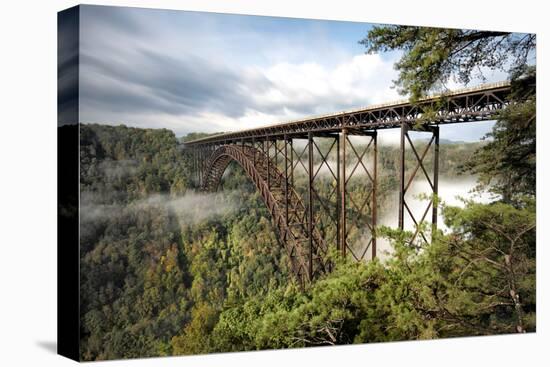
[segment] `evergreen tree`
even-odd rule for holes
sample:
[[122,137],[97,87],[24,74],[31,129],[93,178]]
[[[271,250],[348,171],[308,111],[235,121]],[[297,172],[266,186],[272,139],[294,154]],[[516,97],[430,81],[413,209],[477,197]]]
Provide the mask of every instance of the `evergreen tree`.
[[403,54],[395,66],[400,74],[395,82],[401,93],[409,95],[414,101],[431,91],[444,89],[445,84],[452,78],[467,85],[474,77],[484,78],[483,69],[508,71],[512,84],[512,105],[501,114],[488,137],[492,139],[487,145],[476,151],[464,166],[465,170],[477,174],[480,178],[480,188],[490,188],[509,203],[516,202],[524,195],[534,196],[535,192],[536,113],[535,108],[535,67],[529,66],[534,60],[536,38],[534,34],[526,34],[404,26],[374,26],[360,43],[364,45],[369,53],[384,51],[401,50]]

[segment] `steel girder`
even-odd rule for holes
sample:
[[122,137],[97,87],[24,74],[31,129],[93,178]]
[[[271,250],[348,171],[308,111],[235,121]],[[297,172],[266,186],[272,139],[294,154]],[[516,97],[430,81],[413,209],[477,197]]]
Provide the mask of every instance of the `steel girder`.
[[263,151],[254,147],[242,145],[223,145],[214,150],[208,158],[202,182],[202,189],[206,191],[216,191],[220,183],[222,175],[231,161],[236,161],[244,170],[255,185],[271,215],[279,240],[286,250],[291,262],[291,269],[301,283],[308,282],[327,271],[327,265],[326,256],[328,248],[324,240],[317,229],[311,226],[309,219],[308,210],[298,194],[285,178],[286,176],[277,168],[277,164],[269,157],[267,147]]
[[509,104],[510,82],[505,82],[496,83],[426,98],[415,102],[404,101],[373,106],[360,109],[319,116],[258,128],[229,133],[220,134],[192,141],[186,142],[186,146],[229,143],[244,140],[250,141],[255,138],[263,139],[266,137],[282,139],[282,136],[307,138],[307,134],[311,132],[318,136],[324,133],[332,133],[346,129],[350,132],[355,131],[393,128],[397,128],[405,123],[411,125],[428,123],[436,124],[458,123],[489,120],[495,117],[497,113]]
[[[407,241],[414,246],[414,241],[419,237],[426,243],[430,242],[427,235],[426,230],[422,225],[426,219],[430,210],[432,211],[431,220],[431,231],[430,236],[432,236],[437,227],[437,221],[439,169],[439,126],[422,126],[419,130],[404,123],[401,127],[399,176],[400,180],[399,197],[399,208],[398,227],[403,230],[405,227],[405,218],[409,218],[412,222],[413,228],[413,236]],[[427,181],[431,195],[421,215],[415,214],[407,201],[406,194],[411,188],[413,183],[421,171],[423,178]],[[416,131],[430,134],[431,138],[421,151],[417,150],[417,146],[409,136],[409,131]],[[406,170],[406,158],[407,146],[411,150],[415,159],[415,165],[407,178]],[[427,155],[430,151],[433,158],[433,166],[431,170],[425,163]]]

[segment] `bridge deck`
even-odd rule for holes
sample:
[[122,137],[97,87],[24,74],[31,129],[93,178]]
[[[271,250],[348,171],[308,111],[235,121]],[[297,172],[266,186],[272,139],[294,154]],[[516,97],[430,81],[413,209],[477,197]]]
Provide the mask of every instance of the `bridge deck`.
[[218,144],[247,141],[257,138],[264,139],[274,139],[307,137],[307,132],[312,132],[317,136],[329,135],[344,129],[350,134],[371,130],[395,128],[405,123],[445,124],[488,120],[494,117],[501,109],[507,105],[511,85],[508,81],[483,85],[428,97],[415,102],[403,101],[374,105],[358,109],[310,117],[262,127],[214,135],[204,138],[186,142],[185,146],[192,146]]

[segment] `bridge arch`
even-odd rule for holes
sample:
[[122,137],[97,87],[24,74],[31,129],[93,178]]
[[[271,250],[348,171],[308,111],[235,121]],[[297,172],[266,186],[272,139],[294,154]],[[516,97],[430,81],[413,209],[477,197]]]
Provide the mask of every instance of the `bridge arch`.
[[313,228],[311,242],[308,233],[306,207],[298,194],[292,186],[285,181],[285,177],[265,153],[253,147],[234,145],[223,145],[218,147],[209,155],[203,178],[201,189],[205,191],[217,191],[223,175],[228,165],[233,161],[240,165],[254,184],[271,215],[272,222],[276,230],[278,239],[287,252],[290,259],[292,271],[301,283],[310,281],[317,276],[326,272],[328,265],[325,260],[327,246],[317,229]]

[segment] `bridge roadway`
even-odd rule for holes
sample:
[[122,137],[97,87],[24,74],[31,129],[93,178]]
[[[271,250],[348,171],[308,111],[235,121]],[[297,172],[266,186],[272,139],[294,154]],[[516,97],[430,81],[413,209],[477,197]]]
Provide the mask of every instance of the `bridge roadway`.
[[463,89],[444,94],[427,97],[416,102],[402,101],[369,106],[364,108],[305,118],[267,126],[233,132],[223,133],[187,142],[185,146],[239,142],[245,140],[272,138],[283,139],[285,135],[289,138],[307,136],[307,132],[312,132],[317,136],[321,136],[325,133],[338,132],[343,129],[354,130],[374,130],[400,127],[403,123],[414,124],[423,118],[424,113],[430,114],[426,123],[435,124],[440,124],[481,121],[490,119],[507,104],[508,96],[510,89],[510,82],[504,81],[497,83],[487,84],[472,88]]

